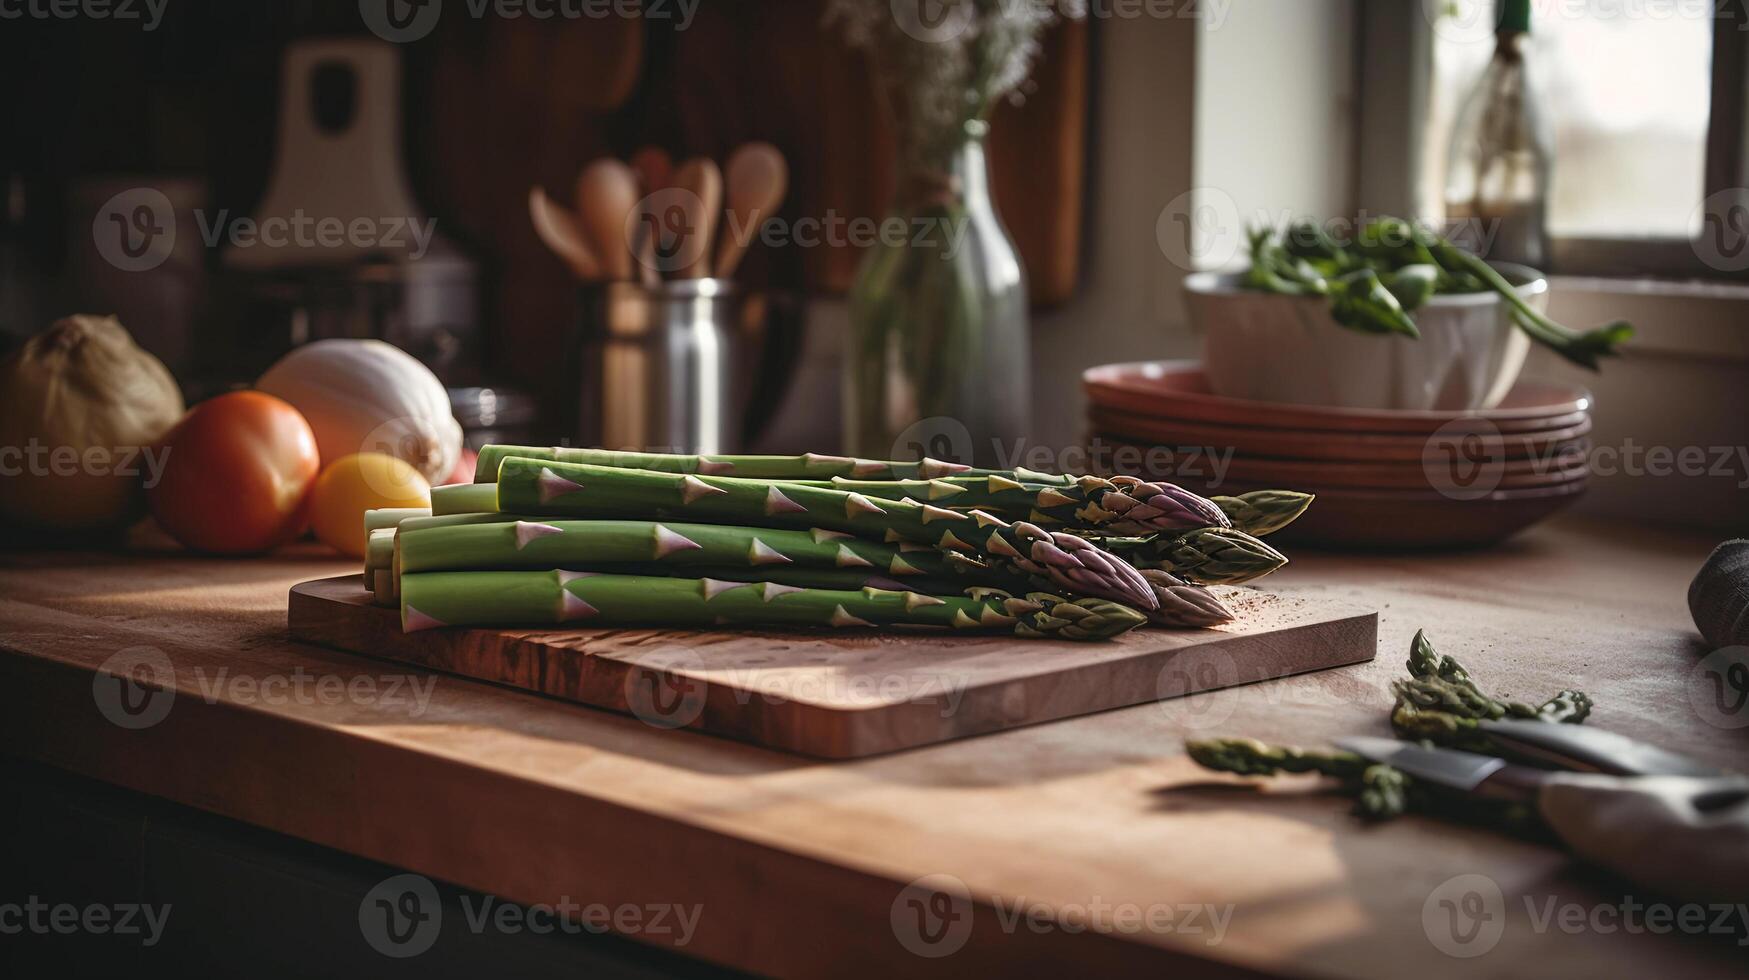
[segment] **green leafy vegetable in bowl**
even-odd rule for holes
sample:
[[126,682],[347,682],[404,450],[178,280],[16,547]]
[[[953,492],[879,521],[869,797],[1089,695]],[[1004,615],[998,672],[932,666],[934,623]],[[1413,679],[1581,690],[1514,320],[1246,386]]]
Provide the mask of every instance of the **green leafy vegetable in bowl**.
[[1631,338],[1635,329],[1627,321],[1616,321],[1585,332],[1572,331],[1525,304],[1509,281],[1480,258],[1430,230],[1402,219],[1382,217],[1366,222],[1351,239],[1338,239],[1311,222],[1296,223],[1283,231],[1265,228],[1249,231],[1251,264],[1244,278],[1245,288],[1278,294],[1328,297],[1332,317],[1342,326],[1362,332],[1420,337],[1412,313],[1435,295],[1495,292],[1510,306],[1513,320],[1528,336],[1572,362],[1596,371],[1599,357],[1616,355],[1615,346]]

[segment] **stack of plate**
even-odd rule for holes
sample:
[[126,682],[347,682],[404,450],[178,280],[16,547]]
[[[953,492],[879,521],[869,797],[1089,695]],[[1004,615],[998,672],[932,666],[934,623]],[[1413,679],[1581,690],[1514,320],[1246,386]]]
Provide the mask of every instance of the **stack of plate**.
[[1585,489],[1589,471],[1590,395],[1573,386],[1522,380],[1496,408],[1462,412],[1342,409],[1236,399],[1211,394],[1197,361],[1164,361],[1109,365],[1085,371],[1082,382],[1089,397],[1090,448],[1103,468],[1173,481],[1200,492],[1230,494],[1265,488],[1299,489],[1319,496],[1312,508],[1281,535],[1286,541],[1338,547],[1403,548],[1474,546],[1501,540],[1571,504]]

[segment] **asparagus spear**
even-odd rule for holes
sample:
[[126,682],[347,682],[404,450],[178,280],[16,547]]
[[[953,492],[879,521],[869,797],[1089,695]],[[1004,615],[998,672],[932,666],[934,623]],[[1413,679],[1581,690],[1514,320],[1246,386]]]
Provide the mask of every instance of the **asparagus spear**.
[[639,563],[680,569],[656,574],[687,574],[690,567],[859,569],[896,578],[929,576],[940,579],[955,575],[940,553],[931,547],[866,541],[843,532],[815,529],[806,531],[704,524],[606,520],[588,521],[529,519],[506,522],[405,528],[400,535],[401,568],[404,573],[447,570],[590,568],[603,565]]
[[380,528],[369,531],[363,575],[367,588],[374,588],[374,571],[378,569],[388,569],[392,564],[395,542],[395,530],[391,528]]
[[1319,752],[1284,746],[1272,746],[1250,739],[1227,738],[1185,742],[1187,754],[1203,768],[1243,775],[1264,776],[1286,773],[1316,773],[1341,780],[1356,797],[1355,812],[1367,820],[1385,820],[1401,815],[1408,808],[1408,797],[1412,784],[1408,776],[1387,765],[1371,763],[1360,756],[1341,751]]
[[1217,496],[1210,498],[1226,515],[1235,529],[1257,537],[1262,537],[1281,529],[1296,520],[1313,503],[1314,495],[1282,490],[1261,490],[1237,496]]
[[1214,502],[1169,483],[1145,482],[1133,477],[1079,476],[1072,485],[1056,485],[1019,482],[997,475],[974,477],[949,477],[930,480],[856,481],[839,477],[806,485],[834,488],[875,498],[908,499],[957,508],[976,508],[1013,520],[1091,528],[1117,534],[1143,534],[1231,524],[1228,518]]
[[1163,626],[1196,628],[1217,626],[1232,621],[1236,618],[1232,611],[1208,589],[1184,581],[1163,570],[1151,569],[1140,572],[1154,590],[1159,607],[1146,613],[1150,621]]
[[484,483],[496,482],[503,459],[514,457],[675,473],[780,480],[820,480],[838,476],[860,479],[929,479],[952,475],[973,476],[997,475],[1033,483],[1064,485],[1072,482],[1069,478],[1020,468],[1013,470],[988,470],[927,458],[918,462],[871,460],[809,453],[801,456],[680,455],[656,453],[622,452],[586,448],[489,445],[480,450],[475,480]]
[[1079,537],[1061,532],[1049,532],[1030,523],[1010,523],[980,511],[961,512],[907,499],[876,502],[861,494],[785,482],[665,473],[508,457],[500,464],[499,503],[504,510],[564,517],[651,519],[839,530],[865,537],[928,544],[944,550],[979,551],[1006,559],[1025,572],[1044,575],[1069,594],[1105,597],[1149,611],[1158,607],[1156,596],[1138,571]]
[[365,511],[364,522],[367,535],[377,530],[384,529],[392,530],[398,527],[401,521],[417,517],[429,517],[433,512],[428,508],[378,508]]
[[416,572],[402,578],[402,623],[407,632],[452,625],[723,626],[822,627],[839,628],[921,627],[952,631],[998,631],[1029,638],[1106,639],[1145,623],[1141,613],[1102,599],[1070,600],[1040,592],[1019,599],[993,590],[965,596],[936,596],[871,588],[855,591],[800,589],[769,583],[742,583],[713,580],[591,574],[563,571]]
[[496,487],[484,484],[453,484],[431,488],[432,516],[446,516],[467,513],[492,513],[498,510]]
[[1202,528],[1178,534],[1136,538],[1104,538],[1099,542],[1109,551],[1138,568],[1158,568],[1199,584],[1238,584],[1270,574],[1287,563],[1286,557],[1251,535],[1232,528]]
[[[1206,628],[1233,621],[1236,617],[1228,607],[1208,589],[1185,581],[1163,571],[1143,568],[1140,572],[1154,592],[1159,607],[1146,613],[1147,618],[1156,625],[1178,628]],[[999,562],[981,559],[955,552],[944,552],[943,557],[947,565],[970,580],[1015,592],[1051,587],[1049,580],[1005,567]]]

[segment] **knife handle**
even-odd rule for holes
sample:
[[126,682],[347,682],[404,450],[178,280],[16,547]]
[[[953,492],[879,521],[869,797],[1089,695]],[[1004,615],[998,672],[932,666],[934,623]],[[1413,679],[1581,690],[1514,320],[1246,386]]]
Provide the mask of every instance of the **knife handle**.
[[1521,803],[1530,803],[1536,800],[1544,783],[1551,777],[1549,771],[1507,763],[1489,775],[1475,787],[1474,794],[1479,797]]

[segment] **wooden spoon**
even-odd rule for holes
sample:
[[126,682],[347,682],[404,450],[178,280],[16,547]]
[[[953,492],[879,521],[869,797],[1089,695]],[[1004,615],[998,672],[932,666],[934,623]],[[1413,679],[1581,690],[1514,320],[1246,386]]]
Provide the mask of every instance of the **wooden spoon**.
[[753,142],[741,145],[729,158],[726,171],[728,224],[715,263],[714,274],[718,279],[731,276],[744,256],[747,247],[763,222],[781,203],[787,189],[787,166],[782,153],[769,143]]
[[686,259],[679,271],[681,278],[704,278],[711,273],[711,249],[722,201],[723,179],[719,167],[708,158],[699,157],[688,160],[674,174],[674,186],[689,193],[678,196],[685,213],[686,241],[677,243],[677,253]]
[[588,165],[579,175],[577,186],[577,201],[582,227],[600,259],[606,280],[625,281],[633,278],[633,247],[628,236],[628,219],[637,208],[639,199],[637,176],[623,161],[611,158],[602,158]]
[[537,186],[529,191],[529,205],[530,215],[537,234],[548,247],[569,266],[578,278],[585,281],[595,281],[601,278],[600,262],[586,241],[574,215],[550,199],[543,189]]

